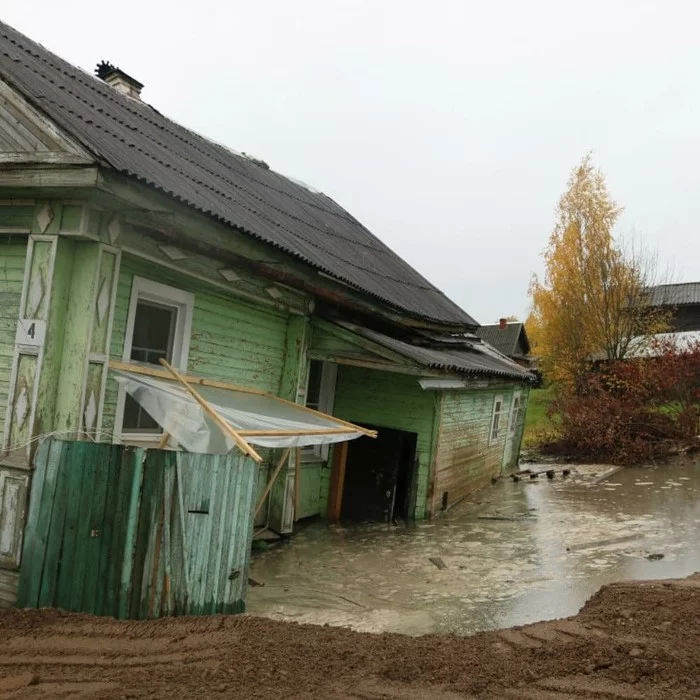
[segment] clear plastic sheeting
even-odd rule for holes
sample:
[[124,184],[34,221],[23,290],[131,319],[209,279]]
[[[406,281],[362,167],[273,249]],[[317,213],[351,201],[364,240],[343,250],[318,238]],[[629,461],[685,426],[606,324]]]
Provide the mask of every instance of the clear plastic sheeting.
[[[197,384],[194,389],[209,406],[250,444],[266,447],[300,447],[346,441],[362,436],[362,432],[323,414],[310,412],[293,404],[278,400],[271,396]],[[115,370],[115,378],[130,396],[182,447],[191,452],[222,454],[228,453],[235,445],[234,439],[225,433],[181,384],[175,381],[119,370]],[[256,435],[257,431],[283,431],[273,435]]]

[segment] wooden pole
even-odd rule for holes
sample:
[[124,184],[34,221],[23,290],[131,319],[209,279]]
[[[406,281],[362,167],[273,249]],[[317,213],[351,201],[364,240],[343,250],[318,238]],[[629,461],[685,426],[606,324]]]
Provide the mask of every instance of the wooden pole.
[[165,430],[157,446],[158,449],[164,449],[167,445],[170,438],[170,434],[166,431]]
[[261,437],[268,436],[286,436],[315,435],[352,435],[355,431],[343,428],[344,429],[283,429],[279,430],[269,429],[252,429],[238,430],[238,434],[242,436],[257,436]]
[[337,521],[340,519],[346,466],[348,450],[348,442],[343,442],[335,444],[333,452],[333,464],[331,478],[331,490],[329,496],[327,516],[330,521]]
[[296,448],[295,453],[295,470],[294,493],[294,517],[293,521],[296,522],[299,518],[298,514],[300,510],[301,500],[301,462],[302,452],[301,448]]
[[262,457],[240,436],[238,432],[215,411],[199,394],[178,371],[173,368],[164,358],[160,358],[160,363],[175,377],[202,408],[221,429],[226,434],[233,439],[236,445],[259,464],[263,461]]
[[[344,426],[373,438],[377,438],[377,431],[366,428],[291,401],[286,400],[265,391],[237,385],[223,381],[206,379],[189,375],[182,375],[189,385],[200,385],[257,395],[265,396],[279,402],[293,406],[298,410],[318,416],[337,424]],[[111,369],[167,379],[172,379],[167,372],[159,369],[117,360],[110,360],[108,364]]]
[[290,453],[291,448],[286,448],[283,453],[271,477],[268,482],[255,510],[254,519],[256,518],[274,483]]

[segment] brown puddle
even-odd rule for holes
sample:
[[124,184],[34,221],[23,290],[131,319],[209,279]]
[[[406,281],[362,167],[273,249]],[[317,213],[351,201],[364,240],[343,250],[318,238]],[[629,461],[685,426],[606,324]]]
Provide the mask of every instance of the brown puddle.
[[574,466],[570,477],[563,479],[559,467],[554,481],[544,477],[515,483],[508,479],[480,492],[436,521],[406,526],[362,525],[345,528],[315,522],[304,528],[287,543],[254,558],[250,576],[266,585],[249,589],[247,612],[283,620],[347,626],[360,631],[418,634],[435,633],[466,634],[572,615],[604,584],[619,580],[682,577],[700,569],[700,464],[622,469],[605,477],[608,466]]

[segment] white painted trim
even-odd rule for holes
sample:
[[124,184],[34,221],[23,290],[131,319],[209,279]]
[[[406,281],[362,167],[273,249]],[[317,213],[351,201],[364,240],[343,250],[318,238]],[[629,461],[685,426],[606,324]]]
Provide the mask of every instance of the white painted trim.
[[[232,286],[237,283],[225,284],[205,275],[200,274],[139,250],[130,246],[122,246],[122,251],[140,259],[145,260],[174,271],[180,274],[197,280],[226,292],[232,297],[246,299],[271,308],[282,314],[306,315],[306,311],[302,308],[296,308],[294,305],[275,301]],[[241,278],[242,283],[247,281]]]
[[[333,414],[337,380],[338,365],[335,363],[324,361],[322,363],[318,410],[329,415]],[[312,458],[327,460],[330,452],[330,445],[314,445],[303,449],[303,453],[309,462]],[[308,397],[308,382],[310,378],[310,369],[307,367],[307,379],[304,396]]]
[[106,393],[106,388],[109,371],[108,362],[111,352],[111,339],[116,302],[121,266],[121,250],[117,248],[103,244],[103,250],[115,253],[116,257],[115,262],[115,268],[113,276],[113,286],[108,314],[108,321],[105,353],[104,360],[104,368],[101,380],[100,395],[98,401],[98,414],[96,420],[96,438],[98,442],[101,439],[105,397]]
[[[45,342],[42,346],[27,346],[19,345],[15,346],[8,390],[8,398],[3,431],[2,449],[3,453],[7,451],[13,412],[19,361],[21,355],[31,355],[37,357],[36,369],[34,379],[30,414],[28,419],[30,427],[29,432],[33,438],[33,431],[37,399],[45,346]],[[18,318],[25,319],[24,310],[25,310],[34,252],[34,243],[39,242],[48,242],[52,244],[49,261],[48,278],[47,282],[48,288],[46,301],[47,313],[47,323],[50,329],[50,309],[53,287],[53,280],[58,239],[57,235],[30,234],[28,240]]]
[[24,117],[46,133],[49,138],[57,143],[60,148],[90,162],[95,162],[95,158],[74,139],[70,136],[52,120],[33,106],[23,96],[4,81],[0,79],[0,95],[22,113]]
[[[177,312],[176,326],[174,331],[172,365],[186,373],[187,369],[195,297],[193,293],[140,277],[134,276],[132,286],[122,356],[122,361],[130,361],[137,304],[139,300],[145,300],[176,308]],[[117,397],[114,428],[114,442],[121,442],[122,430],[126,393],[120,385]],[[144,439],[143,434],[137,434],[140,440]],[[129,435],[123,435],[128,439]]]
[[[12,420],[12,416],[18,369],[19,359],[21,352],[20,348],[15,346],[13,353],[13,358],[9,381],[6,411],[3,429],[2,450],[3,454],[8,449],[9,433]],[[25,256],[25,264],[19,308],[18,319],[23,318],[23,313],[26,303],[26,298],[28,291],[29,278],[33,253],[33,238],[30,236],[28,240]],[[38,354],[38,348],[34,348],[35,354]]]
[[[489,426],[488,445],[491,446],[498,444],[501,435],[503,431],[502,423],[504,398],[503,394],[496,394],[494,398]],[[499,417],[498,427],[496,431],[496,435],[494,437],[494,420],[497,413]],[[500,408],[498,412],[496,410],[496,406],[500,401]]]
[[[508,438],[514,438],[517,427],[517,423],[522,412],[522,392],[518,390],[513,392],[510,410],[508,432]],[[514,413],[516,398],[518,401],[518,410],[517,421],[513,419],[516,418]]]

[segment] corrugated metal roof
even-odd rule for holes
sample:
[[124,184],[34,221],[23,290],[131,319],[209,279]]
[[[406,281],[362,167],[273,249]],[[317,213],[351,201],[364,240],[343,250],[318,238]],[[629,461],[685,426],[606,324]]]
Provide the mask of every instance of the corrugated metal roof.
[[0,23],[0,76],[93,153],[101,163],[160,190],[191,207],[250,234],[301,259],[316,268],[409,315],[448,324],[477,326],[474,320],[330,198],[259,165],[167,119],[148,104],[124,96],[101,81],[66,62],[5,24]]
[[700,282],[687,282],[689,283],[667,284],[655,286],[648,289],[650,304],[654,306],[671,306],[691,304],[700,304]]
[[[500,328],[498,324],[480,326],[475,333],[483,340],[495,348],[500,352],[510,357],[521,354],[518,347],[518,343],[521,333],[524,333],[524,328],[521,322],[508,323],[505,329]],[[529,342],[525,335],[524,342],[529,353]]]
[[435,339],[429,348],[397,339],[367,328],[344,322],[338,322],[341,326],[414,361],[424,368],[442,370],[466,374],[482,374],[500,376],[526,381],[532,378],[532,374],[491,347],[479,341],[469,343],[465,341],[461,348],[454,348],[452,343],[447,340],[441,349]]

